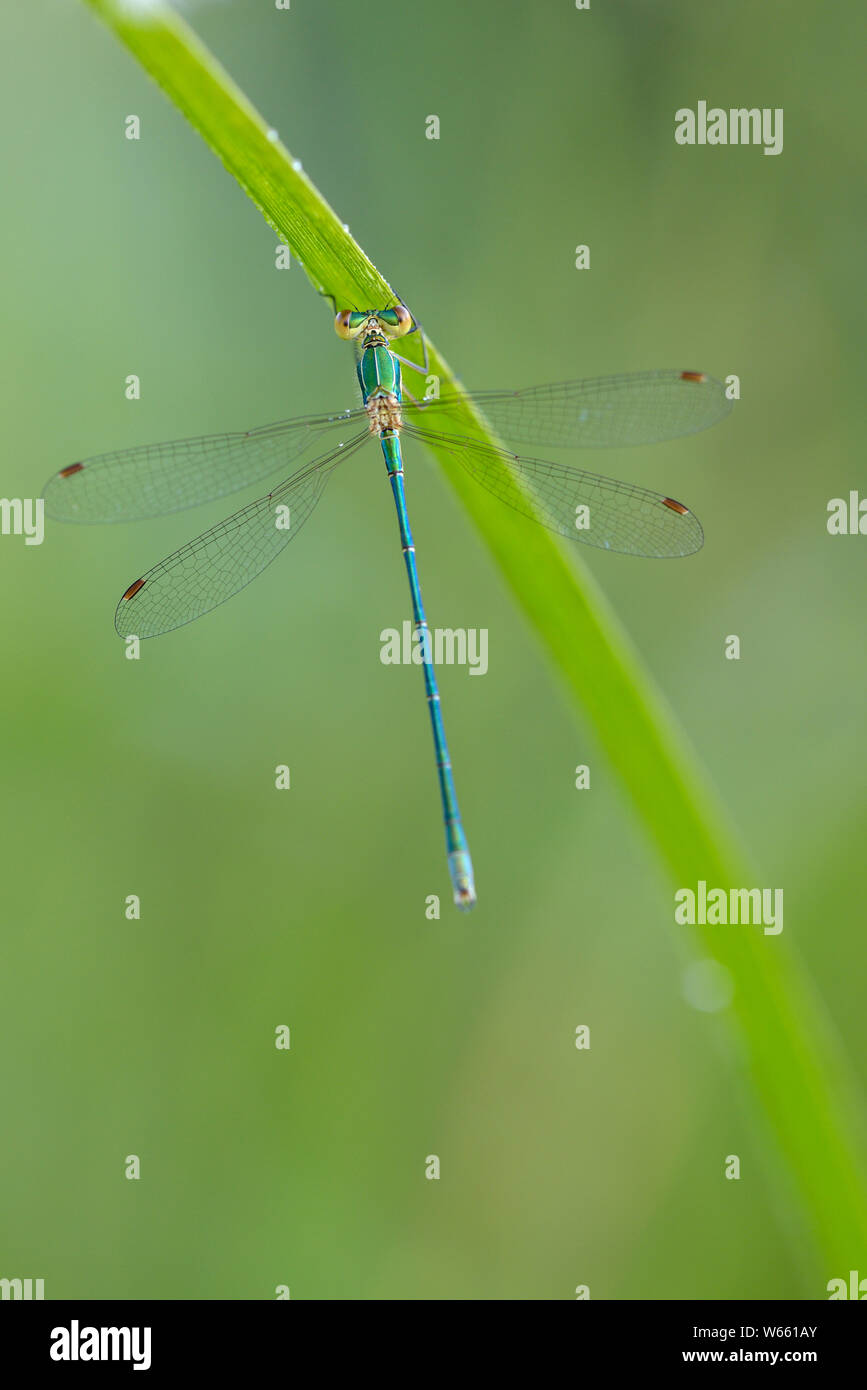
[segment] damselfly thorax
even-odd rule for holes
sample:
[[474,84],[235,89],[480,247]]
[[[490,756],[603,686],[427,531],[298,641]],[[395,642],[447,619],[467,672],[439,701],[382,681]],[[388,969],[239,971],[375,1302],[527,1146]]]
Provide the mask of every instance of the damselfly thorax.
[[401,402],[401,363],[389,347],[389,340],[400,337],[415,328],[410,312],[401,305],[395,309],[373,313],[345,311],[337,315],[335,325],[338,335],[356,343],[358,350],[356,369],[371,433],[380,437],[384,431],[398,432],[402,425]]

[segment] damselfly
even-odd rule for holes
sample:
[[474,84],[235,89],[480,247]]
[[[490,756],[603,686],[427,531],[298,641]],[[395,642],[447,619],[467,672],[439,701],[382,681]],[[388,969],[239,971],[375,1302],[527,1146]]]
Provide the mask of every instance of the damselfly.
[[[336,468],[373,436],[380,442],[397,511],[400,539],[409,583],[415,633],[421,641],[428,632],[406,502],[401,437],[426,441],[460,461],[477,482],[514,508],[565,537],[609,550],[651,557],[685,556],[703,544],[702,528],[691,510],[671,497],[563,464],[514,454],[483,439],[449,431],[467,425],[466,407],[480,413],[503,439],[555,447],[616,446],[652,443],[703,429],[721,419],[730,407],[723,384],[697,371],[667,370],[483,393],[437,392],[430,378],[425,396],[417,401],[402,384],[401,363],[427,375],[427,350],[420,365],[398,355],[389,344],[419,329],[408,309],[401,305],[380,311],[345,310],[335,316],[337,335],[354,342],[362,405],[335,415],[307,416],[239,433],[207,436],[108,453],[67,466],[48,482],[43,494],[49,517],[72,522],[120,522],[162,515],[207,502],[262,480],[337,432],[345,436],[275,488],[162,560],[127,588],[117,606],[116,627],[121,636],[153,637],[182,626],[218,606],[256,577],[301,530]],[[472,864],[458,806],[433,663],[426,657],[422,663],[444,817],[448,862],[456,906],[469,909],[476,900]]]

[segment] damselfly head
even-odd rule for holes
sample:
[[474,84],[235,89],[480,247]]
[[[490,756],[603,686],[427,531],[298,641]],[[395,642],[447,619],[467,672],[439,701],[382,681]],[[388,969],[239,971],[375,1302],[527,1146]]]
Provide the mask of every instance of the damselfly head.
[[383,337],[387,339],[395,339],[415,330],[416,326],[412,315],[405,305],[399,304],[392,308],[379,311],[368,311],[346,310],[339,312],[335,319],[335,330],[340,338],[351,341],[359,339],[363,342],[373,337]]

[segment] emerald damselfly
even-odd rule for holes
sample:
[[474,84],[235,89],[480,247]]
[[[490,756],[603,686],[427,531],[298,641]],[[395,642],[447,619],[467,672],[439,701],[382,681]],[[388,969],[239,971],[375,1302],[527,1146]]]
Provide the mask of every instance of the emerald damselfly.
[[[452,432],[456,421],[466,429],[468,407],[505,439],[555,448],[622,446],[657,442],[704,429],[722,418],[731,406],[722,383],[699,371],[665,370],[565,382],[509,391],[470,393],[452,389],[416,400],[402,383],[401,364],[427,374],[427,349],[421,365],[399,355],[389,344],[420,329],[405,304],[386,309],[339,311],[334,322],[338,335],[354,343],[362,405],[338,414],[306,416],[239,433],[206,436],[103,454],[65,467],[48,482],[43,494],[49,517],[72,522],[122,522],[164,515],[219,498],[263,480],[338,432],[345,436],[273,489],[160,561],[126,589],[116,608],[116,629],[122,637],[150,638],[180,627],[220,605],[263,571],[304,526],[336,468],[372,438],[379,439],[394,499],[411,598],[414,633],[420,640],[428,631],[406,501],[401,437],[422,441],[458,460],[477,482],[518,511],[570,539],[615,552],[652,557],[686,556],[702,546],[703,530],[691,510],[671,497],[561,463],[520,456],[481,437]],[[433,661],[421,661],[433,736],[454,902],[464,910],[476,902],[472,863],[457,800]]]

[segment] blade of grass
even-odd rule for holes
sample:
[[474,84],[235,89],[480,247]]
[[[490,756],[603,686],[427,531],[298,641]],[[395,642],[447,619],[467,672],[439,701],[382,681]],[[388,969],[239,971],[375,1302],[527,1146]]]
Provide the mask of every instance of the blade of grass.
[[[540,527],[530,526],[506,507],[494,506],[448,454],[433,448],[448,479],[460,497],[572,697],[583,705],[669,873],[672,889],[705,880],[710,886],[747,886],[759,882],[730,829],[691,748],[595,583],[574,556],[567,562],[558,539]],[[788,1168],[786,1213],[803,1234],[808,1229],[822,1258],[810,1296],[820,1297],[826,1281],[862,1264],[867,1243],[867,1197],[862,1106],[837,1037],[798,960],[783,937],[765,937],[758,928],[694,928],[708,953],[730,971],[735,993],[727,1015],[739,1040],[738,1055],[754,1098]],[[340,307],[387,307],[397,302],[396,295],[261,117],[185,23],[165,5],[117,0],[84,0],[109,25],[204,138],[304,268],[316,290],[333,295]],[[429,344],[431,367],[445,388],[461,389],[444,358]],[[487,437],[483,421],[465,410],[466,431]]]

